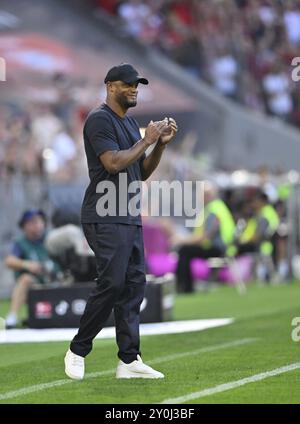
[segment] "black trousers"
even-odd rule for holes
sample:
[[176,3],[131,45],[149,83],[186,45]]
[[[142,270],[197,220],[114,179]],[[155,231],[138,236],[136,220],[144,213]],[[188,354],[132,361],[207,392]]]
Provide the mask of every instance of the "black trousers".
[[177,292],[193,292],[193,282],[190,267],[190,263],[191,259],[196,258],[201,258],[206,259],[212,257],[216,257],[223,256],[224,252],[220,249],[213,247],[208,249],[204,249],[200,246],[194,245],[183,245],[179,250],[178,254],[179,256],[177,268],[176,272],[177,282]]
[[144,297],[146,279],[142,227],[134,225],[116,224],[83,224],[83,230],[86,238],[91,248],[95,253],[97,269],[97,286],[92,290],[80,322],[80,326],[77,334],[71,342],[70,348],[73,353],[85,357],[92,349],[93,340],[103,327],[113,308],[116,328],[116,340],[119,348],[118,356],[124,363],[129,363],[135,360],[140,352],[139,321],[140,306]]

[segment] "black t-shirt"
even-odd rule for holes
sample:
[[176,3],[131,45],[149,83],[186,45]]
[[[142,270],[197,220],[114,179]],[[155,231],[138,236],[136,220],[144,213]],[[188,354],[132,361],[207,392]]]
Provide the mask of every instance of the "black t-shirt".
[[111,151],[126,150],[133,146],[141,137],[138,124],[133,118],[126,116],[122,118],[113,111],[105,104],[90,112],[86,120],[83,131],[85,150],[87,159],[90,181],[84,197],[81,213],[81,223],[117,223],[141,225],[141,219],[140,214],[132,213],[128,212],[128,204],[132,198],[133,204],[137,204],[139,189],[132,193],[128,193],[128,185],[134,181],[141,181],[141,174],[140,165],[146,156],[143,154],[140,159],[125,169],[114,175],[106,171],[99,158],[100,155],[107,151]]

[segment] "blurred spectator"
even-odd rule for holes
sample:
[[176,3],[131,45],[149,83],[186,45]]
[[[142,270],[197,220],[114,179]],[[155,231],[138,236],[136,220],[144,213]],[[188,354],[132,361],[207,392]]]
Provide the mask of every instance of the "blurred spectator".
[[233,241],[235,230],[235,224],[231,213],[225,203],[219,197],[217,187],[207,182],[204,188],[204,209],[198,218],[199,223],[191,235],[183,238],[176,236],[173,239],[174,244],[180,245],[178,253],[178,264],[176,272],[177,278],[177,286],[179,292],[190,292],[194,291],[190,265],[191,260],[196,257],[205,259],[212,257],[223,257],[227,249]]
[[28,176],[36,175],[40,176],[43,171],[41,154],[32,137],[31,126],[31,122],[28,114],[20,111],[17,112],[9,108],[5,109],[3,106],[1,111],[5,117],[5,119],[0,129],[0,139],[1,143],[0,154],[0,173],[3,179],[7,181],[11,176],[17,173],[21,173]]
[[287,34],[289,42],[293,45],[299,47],[300,43],[300,6],[298,2],[287,0],[285,3],[284,21]]
[[46,162],[46,170],[51,174],[57,173],[63,181],[62,172],[68,180],[68,176],[70,180],[72,173],[72,169],[71,162],[76,156],[76,145],[73,139],[64,128],[60,128],[57,132],[53,137],[51,144],[51,149],[48,149],[47,154],[48,159]]
[[273,249],[274,249],[273,238],[279,226],[279,218],[277,213],[273,206],[269,202],[267,195],[265,193],[258,191],[251,203],[250,209],[253,208],[253,214],[249,215],[246,226],[237,243],[238,250],[238,254],[243,254],[252,252],[260,255],[259,262],[257,266],[257,272],[259,280],[264,281],[268,278],[270,279],[274,277],[274,264],[272,259]]
[[21,307],[26,301],[27,294],[29,287],[38,287],[55,279],[59,272],[59,265],[51,259],[46,249],[44,244],[46,232],[45,229],[45,213],[41,210],[31,209],[24,212],[19,223],[24,234],[17,239],[13,246],[10,254],[6,257],[5,262],[7,266],[13,270],[15,274],[16,284],[12,296],[10,311],[6,319],[7,328],[12,328],[17,326],[18,320],[18,313]]
[[36,143],[39,149],[42,150],[51,146],[54,138],[61,127],[61,122],[59,118],[52,112],[51,107],[45,104],[41,104],[34,110],[31,117],[32,121],[31,124],[32,132],[32,136]]
[[278,282],[286,281],[289,275],[288,247],[289,226],[288,224],[286,203],[282,200],[280,200],[276,203],[275,208],[280,220],[278,228],[274,236],[274,256],[277,273],[276,277]]
[[125,24],[125,28],[128,33],[137,38],[142,37],[143,39],[143,34],[153,25],[159,25],[159,16],[152,16],[151,9],[147,3],[141,2],[138,0],[129,0],[129,1],[122,3],[118,9],[118,13],[120,17],[121,17]]
[[219,53],[214,59],[212,63],[211,71],[212,81],[215,88],[222,94],[229,97],[235,98],[237,93],[237,74],[238,70],[237,63],[236,59],[229,52],[223,51],[219,51]]
[[291,114],[293,109],[293,105],[292,98],[290,92],[290,77],[285,73],[280,65],[280,64],[275,63],[271,71],[263,77],[263,87],[267,97],[267,105],[270,112],[274,115],[279,116],[283,118],[288,118]]

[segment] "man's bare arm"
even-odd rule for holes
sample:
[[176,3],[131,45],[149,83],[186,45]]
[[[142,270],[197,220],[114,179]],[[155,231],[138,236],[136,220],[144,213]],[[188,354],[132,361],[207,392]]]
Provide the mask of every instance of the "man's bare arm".
[[11,269],[15,271],[26,270],[32,273],[37,274],[41,273],[42,271],[42,264],[38,262],[27,260],[25,260],[13,255],[8,255],[5,259],[5,265]]
[[141,165],[141,171],[142,179],[143,181],[149,178],[149,177],[154,171],[157,167],[159,163],[164,150],[166,146],[161,144],[158,142],[152,151],[143,161]]
[[140,158],[150,145],[154,144],[158,139],[164,129],[167,125],[165,121],[160,121],[155,123],[151,121],[147,127],[145,133],[145,137],[142,139],[129,149],[125,150],[117,151],[108,151],[100,155],[100,159],[103,165],[107,171],[111,174],[116,174],[129,166],[135,162]]

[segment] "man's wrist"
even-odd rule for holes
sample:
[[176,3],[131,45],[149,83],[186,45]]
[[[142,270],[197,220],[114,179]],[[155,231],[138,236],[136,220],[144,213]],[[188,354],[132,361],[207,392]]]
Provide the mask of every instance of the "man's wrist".
[[150,147],[151,143],[148,142],[146,137],[145,137],[141,139],[142,144],[147,148]]
[[157,147],[158,148],[162,150],[164,150],[166,148],[166,144],[162,143],[160,139],[161,138],[159,138],[156,145]]

